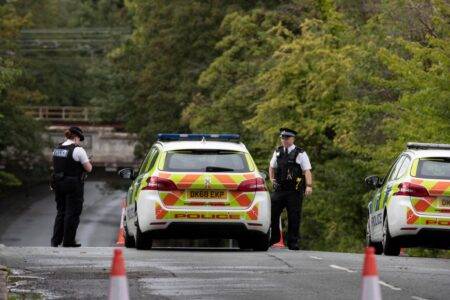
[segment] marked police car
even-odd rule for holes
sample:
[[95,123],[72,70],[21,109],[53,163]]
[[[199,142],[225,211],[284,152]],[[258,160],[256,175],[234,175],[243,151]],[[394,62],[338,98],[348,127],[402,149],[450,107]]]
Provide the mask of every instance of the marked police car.
[[270,199],[263,176],[258,170],[246,147],[239,140],[239,135],[231,134],[158,134],[158,141],[153,145],[143,161],[136,175],[130,168],[119,170],[120,177],[134,180],[127,193],[126,210],[124,223],[125,231],[125,246],[140,249],[151,249],[153,238],[224,238],[237,239],[239,248],[265,252],[269,246],[270,230]]
[[369,216],[367,227],[367,244],[376,248],[376,254],[399,255],[401,248],[418,246],[450,249],[450,145],[442,144],[408,143],[407,150],[402,153],[391,167],[385,178],[381,179],[377,176],[370,176],[366,178],[366,184],[374,190],[373,196],[368,206]]

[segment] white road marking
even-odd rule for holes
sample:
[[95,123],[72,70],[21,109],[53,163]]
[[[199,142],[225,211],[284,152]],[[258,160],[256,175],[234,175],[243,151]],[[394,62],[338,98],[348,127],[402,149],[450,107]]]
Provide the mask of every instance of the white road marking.
[[328,265],[332,268],[345,271],[349,273],[355,273],[356,271],[348,269],[348,268],[343,267],[335,265]]
[[401,291],[402,289],[398,287],[396,287],[387,283],[383,281],[379,280],[379,284],[380,284],[393,290],[397,291]]
[[310,258],[317,260],[323,260],[323,258],[315,256],[310,256]]
[[412,296],[411,298],[417,300],[428,300],[428,299],[416,296]]

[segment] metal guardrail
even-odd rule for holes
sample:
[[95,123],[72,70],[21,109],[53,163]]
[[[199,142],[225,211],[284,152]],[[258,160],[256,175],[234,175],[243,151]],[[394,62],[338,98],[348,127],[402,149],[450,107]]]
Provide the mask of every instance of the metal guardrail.
[[97,107],[85,107],[63,106],[28,106],[23,108],[24,112],[26,115],[38,120],[61,121],[81,121],[85,122],[97,120],[96,113]]

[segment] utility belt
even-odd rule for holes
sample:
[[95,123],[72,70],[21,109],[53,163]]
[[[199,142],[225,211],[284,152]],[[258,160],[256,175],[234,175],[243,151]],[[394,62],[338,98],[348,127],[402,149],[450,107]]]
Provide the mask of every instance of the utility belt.
[[305,188],[303,182],[302,178],[299,177],[295,179],[297,180],[288,180],[277,182],[274,186],[275,191],[304,191]]
[[53,176],[55,181],[61,181],[65,179],[76,180],[82,180],[83,176],[67,176],[63,173],[65,172],[57,172],[59,173],[54,173]]
[[51,174],[49,182],[50,188],[50,190],[54,190],[56,186],[57,183],[62,181],[66,179],[73,181],[77,181],[81,183],[84,181],[84,176],[67,176],[63,173],[65,172],[56,172]]

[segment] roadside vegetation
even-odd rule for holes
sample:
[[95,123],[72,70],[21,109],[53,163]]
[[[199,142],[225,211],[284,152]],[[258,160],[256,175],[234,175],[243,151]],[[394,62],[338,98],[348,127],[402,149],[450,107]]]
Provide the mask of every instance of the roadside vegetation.
[[[271,153],[277,144],[277,130],[285,125],[300,132],[297,144],[306,149],[312,161],[315,180],[314,195],[305,201],[302,226],[303,248],[336,251],[362,251],[370,192],[363,187],[363,178],[369,174],[384,175],[396,156],[409,141],[450,143],[450,3],[445,0],[344,0],[238,1],[128,0],[68,1],[44,0],[38,5],[31,1],[0,1],[0,160],[9,164],[6,170],[0,170],[0,188],[19,184],[22,180],[7,148],[28,156],[40,152],[34,124],[20,113],[20,106],[33,104],[98,106],[103,119],[125,122],[127,130],[138,133],[141,142],[135,154],[141,156],[160,132],[239,132],[261,168],[266,170]],[[82,28],[87,27],[130,28],[127,38],[116,38],[94,55],[79,52],[69,60],[61,53],[46,53],[41,56],[25,55],[18,45],[21,28]]]

